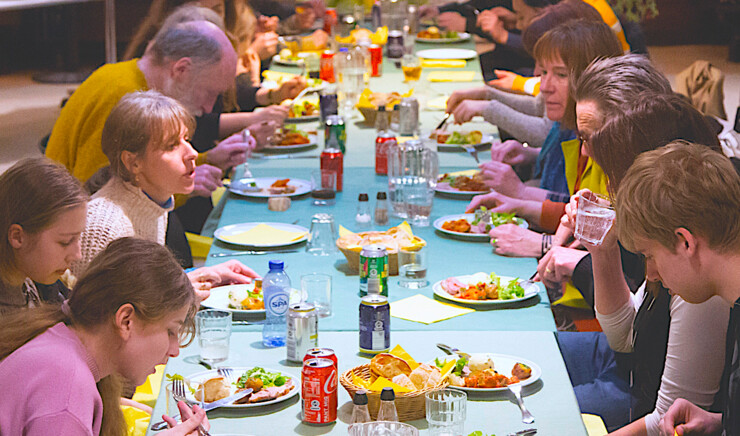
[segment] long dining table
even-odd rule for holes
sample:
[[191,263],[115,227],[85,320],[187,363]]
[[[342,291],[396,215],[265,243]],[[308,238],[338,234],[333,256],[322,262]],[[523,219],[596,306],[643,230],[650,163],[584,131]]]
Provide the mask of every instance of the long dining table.
[[[513,396],[506,391],[485,395],[469,394],[465,434],[480,430],[485,434],[503,435],[534,426],[541,435],[586,435],[585,429],[567,372],[558,348],[553,317],[546,291],[540,286],[538,296],[518,303],[477,308],[474,312],[430,324],[424,324],[396,318],[391,319],[391,346],[399,344],[419,361],[431,361],[443,355],[434,345],[443,342],[469,352],[484,352],[516,356],[535,362],[542,370],[541,379],[523,389],[524,402],[535,417],[534,424],[524,424]],[[358,111],[346,119],[347,149],[344,159],[344,188],[332,206],[315,206],[309,196],[294,197],[288,211],[269,211],[266,199],[245,197],[229,193],[224,195],[205,227],[204,233],[210,236],[216,228],[246,222],[296,223],[308,228],[314,213],[330,213],[337,224],[353,231],[361,231],[355,225],[358,195],[367,192],[374,207],[376,193],[387,190],[387,177],[376,175],[374,169],[374,127],[364,124]],[[226,257],[207,256],[206,265],[213,265],[230,258],[237,259],[261,273],[265,273],[269,259],[283,259],[294,287],[300,287],[301,275],[317,272],[332,275],[332,316],[319,319],[319,346],[333,348],[337,354],[340,373],[370,361],[358,351],[359,274],[351,269],[339,251],[329,257],[306,254],[304,245],[297,245],[297,252]],[[473,242],[452,238],[430,227],[413,227],[414,234],[427,241],[429,286],[415,291],[399,287],[397,275],[389,278],[389,303],[418,294],[435,299],[431,284],[448,277],[484,272],[526,279],[536,270],[536,260],[531,258],[513,258],[496,255],[488,242]],[[302,423],[299,396],[274,405],[238,410],[223,408],[208,413],[212,434],[274,435],[293,434],[309,435],[346,434],[352,407],[350,396],[340,386],[338,421],[330,426],[313,426]],[[238,367],[262,366],[295,376],[300,389],[301,367],[287,362],[285,347],[267,348],[261,344],[261,324],[257,322],[238,322],[233,325],[229,358],[219,365]],[[292,153],[292,158],[280,159],[257,157],[248,161],[253,177],[269,177],[309,179],[311,170],[319,169],[319,155],[324,133],[317,123],[300,125],[319,130],[319,148]],[[477,79],[472,83],[446,82],[425,83],[423,102],[465,87],[482,86],[478,60],[469,59],[463,70],[474,71]],[[382,77],[370,78],[369,87],[374,92],[407,91],[401,69],[385,58]],[[205,370],[198,363],[199,347],[194,342],[168,363],[166,373],[188,376]],[[457,152],[438,151],[440,173],[475,168],[477,163],[461,149]],[[438,195],[434,200],[430,221],[446,215],[464,213],[468,200]],[[420,115],[421,131],[427,133],[439,123],[445,113],[422,108]],[[475,48],[472,41],[452,45],[416,43],[416,50],[432,48]],[[215,240],[209,254],[236,252],[241,249]],[[162,386],[153,416],[158,418],[166,410],[167,392]],[[497,128],[478,121],[475,127],[497,138]],[[427,423],[422,419],[410,422],[426,435]],[[298,73],[298,68],[272,65],[275,70]],[[372,228],[378,230],[399,224],[402,220],[392,218],[387,226]],[[431,71],[452,71],[428,68],[424,70],[421,81]]]

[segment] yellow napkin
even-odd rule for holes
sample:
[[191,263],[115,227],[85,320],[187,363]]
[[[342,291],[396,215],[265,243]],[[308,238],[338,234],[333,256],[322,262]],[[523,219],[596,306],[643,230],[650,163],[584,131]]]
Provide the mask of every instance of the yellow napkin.
[[448,96],[442,96],[431,99],[427,102],[427,106],[429,109],[444,110],[446,109],[447,105]]
[[602,436],[608,434],[607,430],[603,421],[600,417],[596,415],[586,414],[582,414],[582,419],[587,430],[588,436]]
[[477,73],[473,71],[433,71],[428,74],[427,77],[430,82],[469,82],[473,81]]
[[378,392],[382,391],[384,387],[392,387],[395,393],[411,392],[411,389],[407,388],[408,387],[401,386],[383,377],[380,377],[372,383],[368,389],[369,391]]
[[401,345],[397,345],[388,353],[405,360],[409,365],[412,370],[416,369],[420,364],[414,360],[406,351]]
[[420,323],[429,324],[466,314],[475,310],[439,302],[423,295],[418,294],[413,296],[391,303],[391,316],[398,318]]
[[265,81],[274,81],[279,85],[284,82],[289,80],[297,76],[296,74],[282,72],[269,70],[262,71],[262,76]]
[[463,68],[467,65],[465,60],[445,59],[422,59],[422,68]]
[[294,232],[278,229],[263,223],[261,223],[249,230],[233,235],[220,237],[225,241],[243,245],[285,244],[296,241],[305,236],[306,232]]

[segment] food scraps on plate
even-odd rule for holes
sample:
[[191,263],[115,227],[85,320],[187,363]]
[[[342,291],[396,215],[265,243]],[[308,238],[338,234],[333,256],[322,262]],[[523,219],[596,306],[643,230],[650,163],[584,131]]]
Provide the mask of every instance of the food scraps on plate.
[[199,383],[183,378],[180,374],[167,375],[167,380],[181,379],[186,383],[195,399],[209,403],[225,398],[242,390],[250,388],[254,391],[234,404],[256,403],[273,400],[286,395],[296,388],[292,378],[279,372],[271,372],[259,367],[254,367],[241,374],[236,382],[231,383],[223,376],[212,377]]
[[501,225],[510,223],[517,224],[515,213],[506,213],[490,212],[485,206],[481,206],[475,213],[474,219],[471,222],[464,218],[443,222],[442,229],[454,232],[464,233],[481,234],[487,233],[493,228]]
[[[492,354],[482,353],[470,355],[470,361],[462,357],[455,361],[454,367],[448,376],[448,380],[452,386],[475,388],[499,388],[514,384],[531,377],[532,373],[532,369],[528,366],[520,362],[515,363],[511,371],[511,376],[509,377],[497,371]],[[450,361],[446,360],[435,359],[435,365],[440,368],[446,368]]]
[[457,298],[468,300],[510,300],[525,297],[525,291],[518,278],[513,279],[505,284],[501,284],[501,278],[493,272],[489,274],[478,272],[463,280],[458,277],[451,277],[441,281],[441,288],[450,295]]
[[472,192],[481,191],[488,191],[490,190],[483,180],[482,174],[478,172],[472,176],[460,175],[451,175],[447,173],[443,174],[437,181],[441,183],[448,183],[450,187],[461,191],[468,191]]

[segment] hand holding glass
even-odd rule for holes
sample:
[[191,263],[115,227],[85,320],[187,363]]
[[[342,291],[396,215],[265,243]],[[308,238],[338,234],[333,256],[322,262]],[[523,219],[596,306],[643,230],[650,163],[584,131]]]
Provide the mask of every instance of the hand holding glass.
[[578,198],[578,204],[574,234],[575,238],[582,242],[595,246],[601,245],[606,235],[610,229],[615,219],[616,214],[608,199],[604,196],[592,193],[587,191],[580,194]]

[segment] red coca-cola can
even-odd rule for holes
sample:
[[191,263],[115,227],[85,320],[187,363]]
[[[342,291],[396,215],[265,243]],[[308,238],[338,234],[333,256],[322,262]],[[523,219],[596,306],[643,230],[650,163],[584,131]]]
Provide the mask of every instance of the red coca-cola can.
[[332,8],[327,8],[325,11],[324,21],[324,25],[323,29],[327,34],[331,35],[333,27],[338,23],[338,17],[336,9]]
[[382,68],[383,56],[382,47],[379,45],[371,45],[368,50],[370,54],[371,68],[371,75],[374,77],[378,77],[382,75]]
[[307,360],[315,358],[322,358],[331,360],[337,368],[337,358],[335,354],[333,349],[317,347],[308,349],[304,357],[303,362],[305,363]]
[[333,59],[334,53],[328,50],[321,53],[320,64],[320,69],[319,73],[320,79],[334,84],[335,80],[334,66]]
[[330,424],[335,422],[337,418],[337,410],[338,398],[337,394],[338,382],[337,369],[332,360],[323,358],[315,358],[304,361],[302,372],[302,396],[303,422],[311,424]]
[[338,148],[332,148],[330,149],[324,149],[320,156],[320,167],[322,174],[326,172],[331,172],[336,173],[336,191],[341,192],[343,188],[343,155]]
[[375,170],[377,175],[388,175],[388,151],[390,146],[396,144],[396,138],[392,133],[385,131],[378,133],[375,144]]

